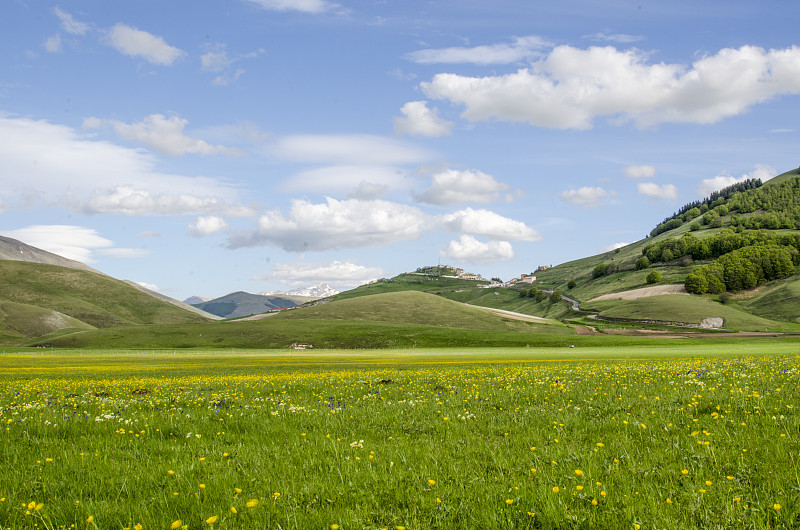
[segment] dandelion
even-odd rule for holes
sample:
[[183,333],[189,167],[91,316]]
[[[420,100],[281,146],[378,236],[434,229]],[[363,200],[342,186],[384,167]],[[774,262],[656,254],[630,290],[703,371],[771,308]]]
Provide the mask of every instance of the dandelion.
[[231,506],[230,509],[231,513],[236,514],[238,513],[237,509],[233,506]]
[[442,502],[440,498],[437,497],[436,499],[436,503],[438,504]]
[[604,491],[601,491],[600,494],[600,495],[604,497],[608,494]]
[[552,489],[553,493],[558,493],[560,491],[558,486],[554,486]]
[[512,505],[514,501],[512,500],[514,499],[506,499],[505,502],[507,505]]
[[173,475],[176,473],[172,470],[169,470],[167,471],[168,475]]
[[242,489],[238,488],[234,488],[235,493],[238,494],[242,493]]
[[428,484],[432,486],[436,484],[436,481],[431,479],[427,480]]
[[142,525],[137,523],[134,527],[133,526],[134,530],[142,530]]
[[604,446],[604,444],[600,442],[599,442],[595,445],[598,447],[603,448]]
[[773,509],[777,511],[779,511],[781,509],[781,505],[776,503],[776,504],[773,505]]
[[576,486],[576,490],[579,491],[581,491],[585,488],[581,485],[577,485],[579,486]]
[[34,506],[34,511],[39,511],[44,507],[44,503],[42,501]]
[[246,503],[246,507],[249,508],[253,508],[257,506],[258,506],[259,502],[258,499],[251,499]]
[[332,524],[331,526],[330,524],[330,529],[333,530],[337,530],[339,529],[339,525],[337,524]]
[[87,518],[86,522],[88,523],[92,523],[94,521],[94,517],[95,516],[91,515]]
[[726,476],[726,479],[730,481],[731,481],[735,478],[732,476]]
[[280,493],[278,492],[274,492],[273,494],[273,498],[276,499],[280,496]]
[[598,501],[596,499],[592,499],[591,505],[596,506],[598,505]]
[[208,525],[212,525],[218,520],[218,516],[214,515],[205,520],[205,523]]
[[689,471],[686,469],[684,469],[680,472],[684,475],[688,475]]
[[585,473],[582,470],[578,469],[574,471],[577,476],[581,476]]
[[666,501],[667,504],[672,504],[672,502],[670,498],[667,498]]
[[170,526],[171,530],[176,530],[182,526],[182,520],[179,519],[172,522]]

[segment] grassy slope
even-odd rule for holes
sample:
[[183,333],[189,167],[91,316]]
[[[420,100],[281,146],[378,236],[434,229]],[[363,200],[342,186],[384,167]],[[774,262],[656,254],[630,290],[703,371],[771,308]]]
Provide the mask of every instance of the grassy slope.
[[[0,261],[0,300],[57,311],[95,327],[104,327],[135,324],[202,322],[204,318],[147,295],[121,281],[91,272],[37,263],[10,261]],[[35,335],[35,331],[31,329],[21,333],[27,336]]]
[[706,317],[722,317],[725,321],[724,329],[747,331],[783,331],[797,327],[788,324],[784,324],[753,315],[732,306],[720,304],[705,297],[684,295],[661,295],[629,301],[614,301],[592,302],[591,307],[600,309],[600,316],[623,318],[665,320],[698,324]]
[[430,346],[490,346],[563,345],[575,342],[573,329],[560,324],[536,324],[495,316],[482,310],[420,292],[402,292],[362,297],[295,310],[256,321],[236,322],[214,322],[186,325],[121,327],[52,337],[32,344],[65,347],[102,347],[185,348],[218,347],[285,348],[296,342],[313,344],[316,348],[364,348]]
[[51,310],[34,306],[0,300],[0,342],[17,343],[27,339],[38,337],[62,330],[82,330],[95,329],[90,325],[68,316]]
[[766,318],[787,322],[800,323],[800,279],[795,276],[784,280],[780,280],[757,288],[750,291],[737,294],[733,299],[745,310],[753,314]]

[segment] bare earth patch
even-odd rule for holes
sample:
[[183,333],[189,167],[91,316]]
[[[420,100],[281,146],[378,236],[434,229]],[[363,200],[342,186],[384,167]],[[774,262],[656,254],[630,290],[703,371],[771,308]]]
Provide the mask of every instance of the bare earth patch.
[[608,300],[633,300],[652,296],[672,294],[689,294],[685,289],[684,285],[680,284],[672,284],[668,285],[656,286],[642,288],[616,293],[611,293],[594,298],[588,301],[589,302]]

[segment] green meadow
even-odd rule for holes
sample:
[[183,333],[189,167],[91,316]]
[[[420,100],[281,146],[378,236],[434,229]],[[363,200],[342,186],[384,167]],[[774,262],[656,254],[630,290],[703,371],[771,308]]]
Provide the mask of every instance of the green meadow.
[[8,350],[0,356],[0,453],[5,470],[0,476],[0,528],[296,528],[300,529],[559,528],[796,528],[800,523],[800,416],[800,359],[795,338],[769,340],[659,343],[548,348],[509,348],[285,351],[59,350]]

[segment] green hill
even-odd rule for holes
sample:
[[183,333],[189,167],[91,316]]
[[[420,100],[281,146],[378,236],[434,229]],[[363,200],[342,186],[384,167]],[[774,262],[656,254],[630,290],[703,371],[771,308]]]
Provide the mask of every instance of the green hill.
[[310,344],[317,348],[352,348],[479,346],[569,345],[579,339],[572,328],[558,322],[533,323],[496,315],[484,309],[469,306],[421,292],[399,292],[367,296],[296,309],[252,321],[232,321],[185,324],[119,327],[66,334],[32,342],[31,345],[64,347],[125,348],[229,348],[286,348],[296,343]]
[[15,342],[15,338],[41,336],[56,330],[73,328],[80,329],[159,323],[176,323],[203,322],[205,318],[148,295],[122,281],[94,272],[39,263],[18,261],[0,260],[0,326],[4,341]]

